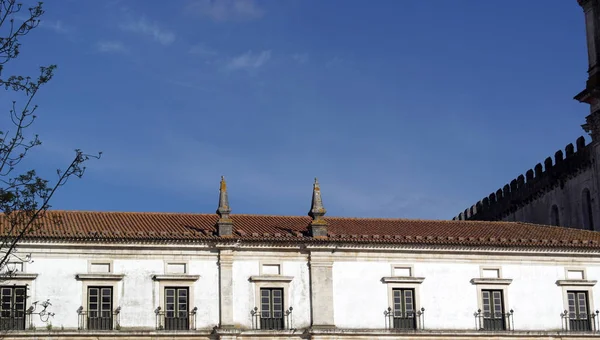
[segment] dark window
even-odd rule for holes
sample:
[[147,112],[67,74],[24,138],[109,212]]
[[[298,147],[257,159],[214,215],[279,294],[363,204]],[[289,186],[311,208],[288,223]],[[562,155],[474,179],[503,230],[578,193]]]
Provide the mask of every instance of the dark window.
[[502,290],[482,290],[483,318],[483,330],[506,330],[505,323],[504,307],[503,294]]
[[261,307],[260,328],[263,329],[284,329],[283,301],[283,289],[279,288],[260,288]]
[[26,298],[27,286],[2,286],[0,289],[0,297],[1,301],[0,310],[0,326],[2,330],[25,330],[25,324]]
[[568,291],[567,294],[569,310],[569,326],[570,330],[575,331],[590,331],[590,316],[588,312],[588,296],[587,292],[583,291]]
[[93,330],[112,330],[112,302],[113,298],[112,291],[112,287],[88,287],[88,302],[87,325],[88,329]]
[[393,289],[393,328],[402,329],[416,329],[415,309],[414,302],[414,289],[401,289]]
[[584,224],[584,228],[590,230],[594,230],[593,221],[593,212],[590,192],[588,189],[584,189],[583,193],[582,194],[582,211]]
[[189,292],[188,288],[173,287],[165,288],[165,330],[189,330]]
[[558,207],[555,205],[553,205],[551,209],[551,223],[549,224],[556,226],[560,226],[559,211]]

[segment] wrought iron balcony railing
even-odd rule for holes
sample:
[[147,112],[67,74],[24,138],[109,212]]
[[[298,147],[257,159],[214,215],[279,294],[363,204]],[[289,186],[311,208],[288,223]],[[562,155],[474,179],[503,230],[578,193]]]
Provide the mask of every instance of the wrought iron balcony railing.
[[425,308],[416,311],[402,312],[394,312],[390,306],[384,311],[385,323],[385,329],[410,330],[425,329],[424,316]]
[[196,330],[196,317],[198,308],[194,307],[191,311],[177,311],[179,312],[171,311],[163,311],[160,306],[155,309],[156,323],[156,330]]
[[78,330],[107,330],[120,329],[120,315],[121,307],[117,307],[114,311],[85,311],[82,305],[77,309],[78,319]]
[[492,312],[483,312],[479,309],[474,313],[475,321],[475,325],[477,330],[489,331],[509,331],[514,330],[514,310],[511,309],[508,313]]
[[566,310],[560,314],[561,320],[561,326],[563,331],[570,332],[598,332],[600,328],[599,321],[600,323],[599,315],[599,311],[597,310],[593,313],[571,313]]
[[266,311],[262,312],[258,310],[258,307],[256,307],[250,312],[252,319],[252,329],[271,330],[276,330],[293,329],[293,318],[292,313],[293,309],[292,307],[282,312],[268,312]]
[[[28,309],[26,310],[14,308],[9,309],[5,309],[0,312],[0,331],[19,330],[23,330],[34,327],[33,318],[34,314],[38,316],[42,322],[46,323],[49,319],[55,315],[54,313],[48,311],[48,308],[53,305],[47,300],[45,301],[34,301]],[[42,309],[37,312],[39,305]]]

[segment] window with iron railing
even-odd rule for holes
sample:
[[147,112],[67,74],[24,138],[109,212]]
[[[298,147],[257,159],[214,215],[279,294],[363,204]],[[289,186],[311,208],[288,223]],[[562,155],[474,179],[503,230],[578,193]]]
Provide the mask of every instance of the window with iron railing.
[[591,331],[595,326],[595,319],[596,315],[594,313],[590,313],[589,309],[588,292],[586,291],[567,291],[568,306],[569,310],[560,315],[567,321],[568,330],[573,331]]
[[120,307],[113,310],[113,287],[105,287],[97,286],[95,287],[88,287],[87,292],[87,309],[86,311],[82,305],[77,311],[79,316],[78,329],[99,330],[111,330],[119,327],[119,323]]
[[0,329],[5,330],[24,330],[26,321],[26,312],[27,286],[0,286]]
[[513,317],[514,311],[505,312],[503,290],[482,290],[481,293],[482,304],[483,310],[479,309],[474,315],[475,316],[477,329],[489,331],[500,331],[514,329],[512,325],[514,322]]
[[159,330],[186,330],[195,329],[197,308],[189,309],[189,288],[185,287],[166,287],[164,290],[164,312],[161,307],[155,309],[156,321],[156,328]]
[[253,319],[253,329],[275,330],[290,329],[292,322],[291,315],[294,308],[290,307],[286,310],[284,308],[284,289],[280,288],[260,288],[260,311],[258,307],[256,307],[250,312]]
[[416,318],[414,302],[414,289],[393,288],[392,293],[393,293],[392,320],[391,324],[393,329],[416,329]]

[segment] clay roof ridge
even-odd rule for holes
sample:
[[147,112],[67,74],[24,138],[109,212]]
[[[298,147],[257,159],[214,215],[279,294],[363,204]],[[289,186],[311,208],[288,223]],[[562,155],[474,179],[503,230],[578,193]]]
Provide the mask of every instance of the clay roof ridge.
[[519,225],[535,227],[539,227],[557,230],[570,231],[574,230],[580,232],[584,232],[591,233],[598,236],[598,232],[596,231],[589,230],[576,228],[572,228],[560,226],[549,225],[539,224],[524,222],[511,222]]

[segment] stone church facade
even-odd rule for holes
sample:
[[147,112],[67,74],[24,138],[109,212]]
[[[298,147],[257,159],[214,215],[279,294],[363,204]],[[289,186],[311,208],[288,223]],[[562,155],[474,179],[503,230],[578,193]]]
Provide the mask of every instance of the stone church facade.
[[575,96],[576,100],[589,105],[590,113],[582,127],[591,137],[591,142],[586,145],[585,139],[581,137],[553,155],[518,177],[456,216],[455,220],[519,221],[540,224],[561,226],[600,231],[600,2],[596,0],[577,0],[584,12],[588,54],[588,78],[585,89]]

